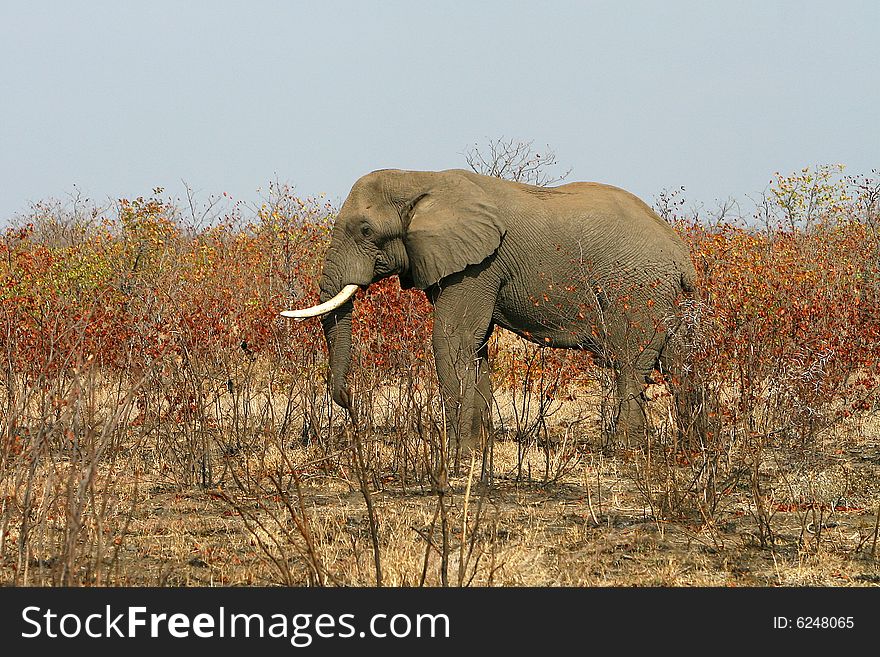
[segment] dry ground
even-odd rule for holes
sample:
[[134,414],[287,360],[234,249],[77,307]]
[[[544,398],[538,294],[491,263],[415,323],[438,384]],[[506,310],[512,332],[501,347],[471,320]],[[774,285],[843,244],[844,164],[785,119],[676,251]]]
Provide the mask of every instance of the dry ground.
[[[864,490],[824,515],[821,537],[817,540],[811,509],[781,501],[774,517],[775,543],[762,549],[756,537],[748,499],[732,499],[723,524],[712,530],[687,521],[655,522],[635,483],[622,473],[618,460],[594,455],[563,480],[548,484],[515,481],[516,446],[506,443],[497,450],[496,465],[500,473],[487,496],[480,526],[465,531],[481,533],[479,564],[473,556],[463,579],[476,585],[537,586],[824,586],[880,584],[880,566],[874,546],[877,492],[876,470],[880,462],[880,448],[875,441],[865,453],[841,455],[830,477],[843,476],[848,468],[850,479],[863,478]],[[171,493],[157,487],[152,490],[149,503],[133,518],[119,568],[128,583],[183,585],[226,585],[271,584],[279,581],[279,567],[270,567],[255,545],[258,541],[226,503],[205,492]],[[321,559],[331,582],[347,585],[367,585],[375,583],[366,507],[360,493],[339,480],[312,479],[304,491]],[[436,496],[427,491],[404,491],[391,480],[373,497],[379,518],[384,584],[395,586],[419,585],[427,544],[423,538],[437,506]],[[460,519],[467,477],[453,478],[453,514],[460,525],[450,528],[449,581],[458,583],[462,531]],[[440,555],[431,549],[426,584],[439,585]],[[535,452],[529,461],[543,458]]]
[[[478,464],[463,463],[441,498],[427,476],[416,486],[391,466],[393,447],[376,434],[365,440],[365,452],[372,469],[368,477],[377,528],[383,585],[566,586],[844,586],[880,584],[880,552],[877,515],[880,498],[880,430],[867,424],[857,434],[824,437],[821,445],[799,453],[783,447],[769,451],[762,462],[763,500],[772,530],[762,535],[754,492],[746,478],[732,480],[709,519],[683,503],[677,515],[659,511],[665,480],[652,476],[641,449],[619,449],[609,454],[598,446],[595,426],[563,433],[560,419],[552,432],[558,440],[549,451],[536,442],[526,446],[499,436],[494,449],[494,473],[489,486],[480,485]],[[311,584],[363,586],[377,583],[368,509],[354,471],[351,450],[333,453],[317,446],[247,447],[225,457],[219,486],[182,486],[163,465],[163,455],[146,445],[134,445],[110,467],[103,464],[97,478],[107,499],[85,511],[76,561],[57,535],[67,526],[61,519],[36,525],[42,507],[35,505],[30,522],[42,529],[30,537],[26,550],[19,549],[21,527],[9,522],[3,529],[0,580],[6,584],[58,584],[60,559],[88,571],[81,579],[95,584],[185,586]],[[45,508],[50,508],[49,490],[62,490],[44,481]],[[63,468],[56,467],[43,476],[63,480]],[[11,479],[6,480],[5,500],[12,500]]]

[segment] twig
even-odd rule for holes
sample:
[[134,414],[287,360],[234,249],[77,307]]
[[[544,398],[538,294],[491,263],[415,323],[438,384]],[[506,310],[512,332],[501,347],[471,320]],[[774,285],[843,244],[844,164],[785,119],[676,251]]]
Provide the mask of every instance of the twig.
[[[362,444],[358,427],[354,424],[353,439],[354,462],[361,493],[364,498],[367,510],[373,551],[376,583],[376,587],[382,587],[383,581],[378,530],[378,521],[367,479],[367,475],[363,455]],[[354,423],[354,413],[351,413],[352,421]]]
[[878,539],[878,532],[880,532],[880,502],[878,505],[875,522],[874,535],[872,544],[871,553],[872,558],[875,558],[876,554],[876,550]]
[[465,492],[463,503],[462,518],[462,527],[460,543],[459,566],[458,580],[460,587],[464,580],[465,562],[465,548],[467,532],[468,516],[468,509],[472,483],[476,459],[476,450],[471,449],[471,462]]

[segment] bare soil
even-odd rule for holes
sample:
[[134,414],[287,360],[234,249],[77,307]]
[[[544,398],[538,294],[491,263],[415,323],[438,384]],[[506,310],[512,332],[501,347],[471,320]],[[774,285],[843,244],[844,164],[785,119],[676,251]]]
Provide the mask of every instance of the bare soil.
[[[375,428],[362,439],[383,586],[880,586],[878,511],[880,500],[880,424],[864,421],[854,430],[835,429],[807,447],[768,444],[756,477],[744,470],[748,455],[729,453],[715,499],[708,502],[693,491],[694,464],[685,453],[658,464],[659,455],[642,447],[604,449],[592,404],[575,400],[553,416],[545,440],[513,441],[510,417],[504,417],[492,454],[491,476],[480,480],[480,462],[463,460],[445,481],[432,480],[428,456],[414,439],[411,454],[402,456],[390,429]],[[143,441],[119,447],[114,458],[101,461],[91,487],[96,500],[62,499],[81,484],[82,471],[73,455],[44,462],[34,476],[6,476],[3,480],[4,518],[15,518],[9,507],[29,499],[28,525],[7,521],[0,539],[0,584],[47,585],[71,582],[118,586],[376,585],[377,573],[370,516],[351,449],[337,436],[335,449],[327,448],[327,437],[306,446],[258,434],[235,450],[212,448],[214,483],[206,487],[183,481],[172,453]]]

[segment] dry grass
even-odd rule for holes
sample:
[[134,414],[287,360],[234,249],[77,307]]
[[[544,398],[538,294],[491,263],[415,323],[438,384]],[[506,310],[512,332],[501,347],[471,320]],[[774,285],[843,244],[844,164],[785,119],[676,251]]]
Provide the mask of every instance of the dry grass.
[[[384,586],[564,586],[838,586],[880,584],[876,546],[880,450],[876,423],[863,424],[860,431],[828,433],[807,450],[768,446],[760,474],[773,535],[761,537],[749,478],[737,480],[709,521],[683,506],[678,517],[660,513],[655,501],[668,483],[647,467],[646,452],[636,448],[604,452],[596,419],[588,416],[589,404],[582,399],[558,406],[548,422],[549,446],[534,440],[527,444],[499,437],[494,446],[492,480],[481,483],[479,463],[464,463],[445,488],[430,476],[429,449],[414,435],[408,450],[421,465],[404,471],[397,428],[377,427],[362,436]],[[93,426],[90,446],[43,448],[40,458],[28,458],[27,448],[8,463],[2,480],[3,534],[0,544],[0,582],[23,585],[73,584],[190,586],[307,585],[365,586],[377,583],[370,519],[340,417],[323,429],[331,433],[307,445],[272,430],[252,431],[232,449],[214,433],[209,445],[214,480],[202,487],[197,476],[181,476],[193,461],[192,427],[165,425],[160,441],[155,427],[133,426],[125,413],[116,425],[106,411],[110,397],[105,395],[101,422]]]

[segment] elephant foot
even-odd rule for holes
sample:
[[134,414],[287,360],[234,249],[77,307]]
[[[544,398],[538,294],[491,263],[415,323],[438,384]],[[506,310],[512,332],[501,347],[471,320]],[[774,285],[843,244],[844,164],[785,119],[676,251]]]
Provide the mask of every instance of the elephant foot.
[[456,476],[460,476],[463,464],[466,468],[472,459],[480,457],[481,449],[478,441],[472,439],[458,440],[450,446],[452,451],[450,460],[453,465],[453,471]]
[[607,432],[604,437],[603,446],[604,451],[608,454],[612,454],[619,449],[630,449],[643,447],[646,443],[646,435],[645,431],[638,432],[631,430],[619,430]]
[[471,467],[471,462],[475,463],[477,477],[481,471],[484,458],[487,458],[490,442],[485,436],[485,429],[478,435],[463,436],[455,440],[450,440],[449,451],[449,461],[452,465],[452,471],[457,476],[467,473]]
[[633,401],[614,418],[603,432],[604,448],[609,451],[613,451],[618,448],[636,448],[645,446],[647,442],[649,429],[644,412],[640,404]]
[[646,429],[649,424],[646,408],[647,401],[644,382],[652,370],[651,367],[644,367],[638,363],[633,363],[632,367],[625,368],[618,372],[613,397],[614,402],[605,408],[613,414],[613,418],[608,424],[606,444],[629,448],[643,447],[648,443]]

